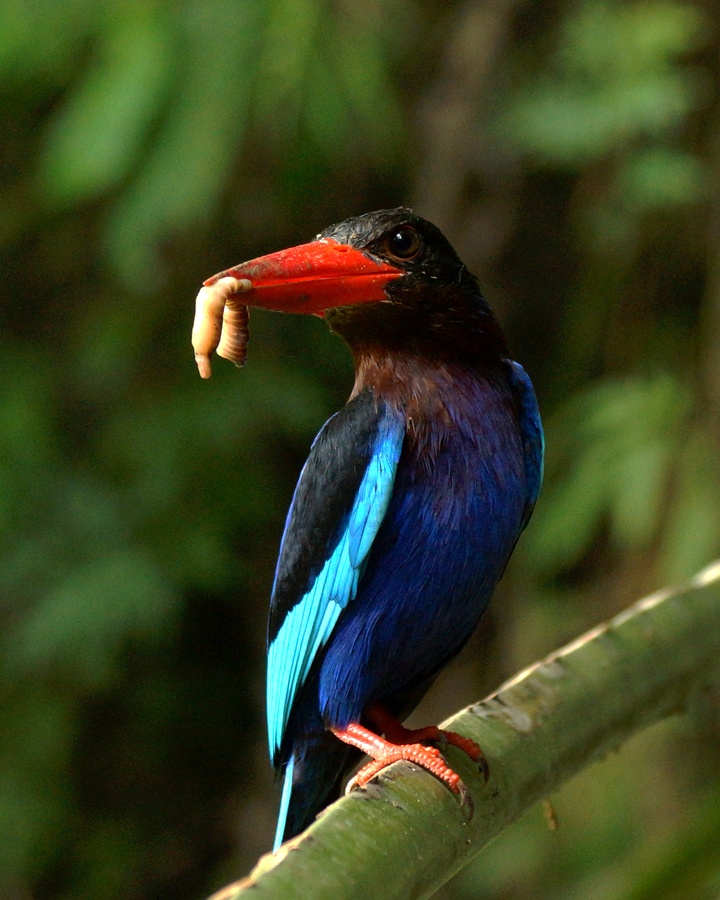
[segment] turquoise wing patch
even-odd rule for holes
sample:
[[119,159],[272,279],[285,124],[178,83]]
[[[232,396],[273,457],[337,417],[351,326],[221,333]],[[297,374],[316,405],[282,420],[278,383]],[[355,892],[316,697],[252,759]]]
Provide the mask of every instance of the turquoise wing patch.
[[269,649],[267,686],[268,735],[272,757],[279,752],[295,698],[308,675],[315,658],[328,641],[343,610],[355,598],[365,562],[385,515],[392,493],[395,476],[404,438],[404,421],[387,417],[382,420],[369,462],[353,503],[346,525],[334,549],[310,587],[297,604],[290,610]]

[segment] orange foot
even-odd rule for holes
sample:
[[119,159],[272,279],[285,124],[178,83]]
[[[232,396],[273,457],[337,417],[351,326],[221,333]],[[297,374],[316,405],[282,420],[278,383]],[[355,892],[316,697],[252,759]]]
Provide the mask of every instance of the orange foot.
[[365,714],[371,722],[391,743],[400,745],[414,743],[436,742],[444,746],[450,745],[455,746],[462,750],[475,762],[479,764],[480,770],[486,784],[489,776],[489,767],[486,759],[479,745],[474,741],[455,732],[440,729],[436,726],[429,726],[419,729],[407,729],[395,718],[382,703],[374,703],[366,709]]
[[333,733],[341,740],[359,748],[374,759],[358,771],[347,787],[348,792],[365,785],[384,768],[399,760],[405,760],[413,762],[430,772],[446,784],[451,791],[461,798],[461,806],[468,809],[469,819],[473,814],[473,803],[472,798],[463,781],[445,762],[436,748],[425,746],[417,741],[438,740],[460,747],[476,762],[480,762],[484,772],[487,773],[487,765],[480,749],[474,742],[453,732],[445,732],[433,726],[413,731],[406,729],[381,705],[376,704],[367,711],[368,718],[385,733],[388,739],[384,739],[363,726],[352,723],[344,730],[332,729]]

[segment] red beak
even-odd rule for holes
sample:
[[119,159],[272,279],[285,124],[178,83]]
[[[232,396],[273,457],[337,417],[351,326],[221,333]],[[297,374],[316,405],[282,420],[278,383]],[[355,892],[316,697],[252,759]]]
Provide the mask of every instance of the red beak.
[[354,248],[330,239],[322,239],[254,259],[217,274],[203,282],[206,287],[227,276],[251,281],[252,288],[242,294],[242,301],[245,305],[286,312],[322,314],[328,308],[385,300],[384,286],[391,280],[402,276],[405,272],[388,264],[377,261]]

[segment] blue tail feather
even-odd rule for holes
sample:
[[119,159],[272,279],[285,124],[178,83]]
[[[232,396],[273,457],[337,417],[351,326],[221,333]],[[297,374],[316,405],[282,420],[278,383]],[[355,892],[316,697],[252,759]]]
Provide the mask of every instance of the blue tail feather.
[[284,777],[282,794],[275,839],[273,849],[273,853],[278,850],[283,841],[292,790],[292,787],[295,755],[291,755],[284,772]]
[[283,842],[298,834],[311,824],[320,811],[338,796],[343,775],[352,760],[359,759],[360,753],[337,739],[329,732],[308,736],[297,743],[285,769],[279,816],[273,852],[277,850]]

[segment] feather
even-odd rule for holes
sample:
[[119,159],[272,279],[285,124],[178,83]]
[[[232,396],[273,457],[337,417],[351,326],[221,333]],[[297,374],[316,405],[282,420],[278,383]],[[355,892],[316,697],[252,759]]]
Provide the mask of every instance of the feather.
[[[344,514],[342,528],[327,530],[333,537],[334,546],[315,545],[314,552],[325,557],[324,563],[307,588],[288,610],[269,645],[267,689],[268,733],[272,756],[277,760],[281,752],[285,732],[297,694],[309,675],[311,668],[328,641],[344,609],[355,598],[364,563],[388,507],[404,436],[403,420],[386,412],[377,419],[375,436],[370,445],[369,457],[349,511]],[[301,479],[312,478],[318,457],[326,453],[332,441],[317,439]],[[303,543],[303,535],[299,534],[292,508],[285,533],[278,571],[282,571],[283,551],[289,534],[294,544]],[[293,504],[300,502],[305,492],[299,489]],[[302,518],[306,529],[310,523],[306,509]],[[343,423],[333,416],[333,430]],[[324,462],[331,465],[336,453]]]
[[520,429],[523,441],[525,457],[526,491],[527,496],[523,527],[527,524],[536,502],[542,484],[544,468],[544,436],[537,399],[530,379],[521,365],[511,360],[506,360],[508,368],[510,386],[519,400],[521,420]]

